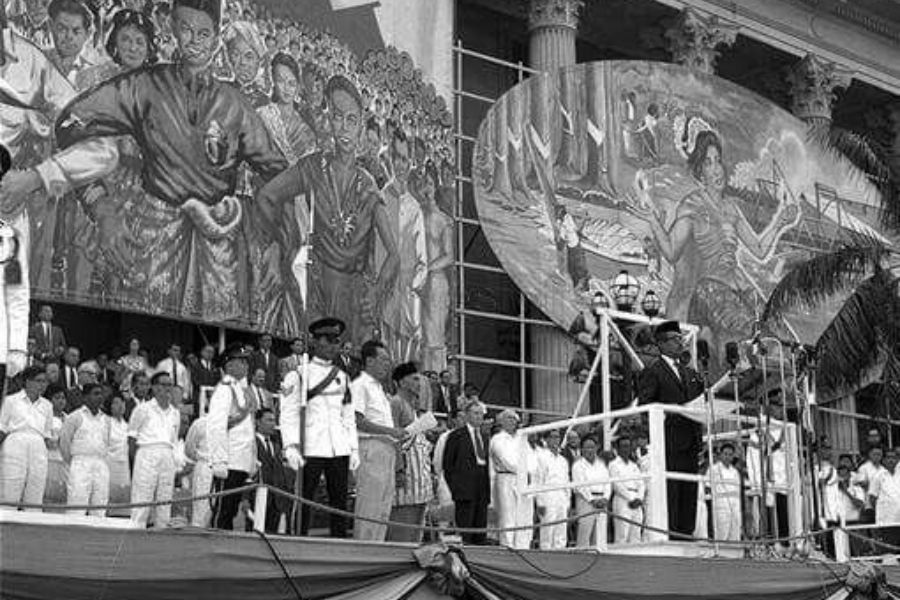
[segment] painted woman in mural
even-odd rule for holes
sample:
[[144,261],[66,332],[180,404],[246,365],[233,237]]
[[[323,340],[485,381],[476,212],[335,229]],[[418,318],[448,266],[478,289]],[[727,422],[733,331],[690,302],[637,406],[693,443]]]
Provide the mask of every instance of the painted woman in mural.
[[687,169],[699,187],[678,202],[672,217],[657,209],[653,197],[652,172],[640,171],[636,174],[637,202],[631,205],[631,212],[646,222],[651,231],[653,243],[673,270],[673,281],[666,303],[667,316],[701,325],[723,357],[724,343],[750,335],[758,304],[765,300],[742,266],[742,257],[747,254],[761,263],[769,261],[781,236],[800,221],[800,209],[791,194],[783,194],[768,225],[759,234],[753,229],[741,209],[739,200],[728,188],[721,139],[711,128],[694,125],[689,130]]

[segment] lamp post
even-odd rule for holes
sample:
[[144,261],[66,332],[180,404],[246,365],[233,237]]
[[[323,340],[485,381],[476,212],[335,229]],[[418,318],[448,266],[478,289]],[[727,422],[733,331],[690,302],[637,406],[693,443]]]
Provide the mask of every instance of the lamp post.
[[658,295],[652,290],[647,290],[641,302],[641,309],[647,317],[652,319],[656,317],[660,314],[661,306],[661,301]]
[[614,279],[610,289],[614,301],[618,310],[625,312],[631,312],[637,300],[640,290],[640,285],[637,279],[626,270],[622,270]]

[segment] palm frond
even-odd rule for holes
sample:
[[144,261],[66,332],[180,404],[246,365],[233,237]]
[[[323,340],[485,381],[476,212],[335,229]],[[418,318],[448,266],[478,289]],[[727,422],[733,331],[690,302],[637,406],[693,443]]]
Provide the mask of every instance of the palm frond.
[[832,389],[851,388],[859,385],[865,373],[874,366],[883,352],[888,351],[888,357],[892,352],[892,343],[897,337],[896,319],[900,314],[900,298],[897,293],[897,280],[886,271],[877,266],[873,275],[859,284],[821,336],[817,343],[819,362],[819,384]]
[[882,226],[892,231],[900,231],[900,173],[887,158],[887,151],[867,136],[832,125],[831,127],[815,126],[810,127],[810,137],[835,157],[843,157],[858,169],[861,177],[869,181],[880,192],[880,219]]
[[878,240],[867,236],[857,235],[833,251],[817,255],[810,259],[790,267],[769,296],[762,317],[763,322],[783,315],[787,309],[800,305],[808,307],[814,306],[833,294],[856,284],[872,273],[878,267],[888,251]]

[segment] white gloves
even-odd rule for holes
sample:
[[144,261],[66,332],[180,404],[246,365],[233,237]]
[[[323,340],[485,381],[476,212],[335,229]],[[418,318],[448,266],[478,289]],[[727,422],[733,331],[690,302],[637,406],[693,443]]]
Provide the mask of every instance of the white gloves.
[[305,462],[297,447],[292,445],[287,447],[284,451],[284,456],[290,468],[294,470],[298,470],[304,466]]
[[12,377],[18,374],[25,368],[27,360],[26,353],[19,350],[9,350],[6,363],[7,365],[7,370],[6,377]]
[[227,466],[219,464],[213,467],[212,471],[214,478],[219,479],[227,479],[228,473]]
[[349,457],[349,467],[350,471],[355,471],[359,468],[360,464],[360,459],[358,450],[353,449]]

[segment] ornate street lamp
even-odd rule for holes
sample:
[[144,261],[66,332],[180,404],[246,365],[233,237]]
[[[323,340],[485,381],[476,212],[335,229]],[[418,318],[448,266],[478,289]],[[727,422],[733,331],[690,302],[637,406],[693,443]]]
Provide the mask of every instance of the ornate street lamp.
[[659,315],[661,307],[661,301],[658,295],[652,290],[647,290],[641,302],[641,309],[647,317],[651,318],[651,319]]
[[610,289],[614,301],[618,310],[624,312],[631,312],[637,300],[640,289],[640,285],[637,279],[631,275],[627,270],[622,270],[614,279]]

